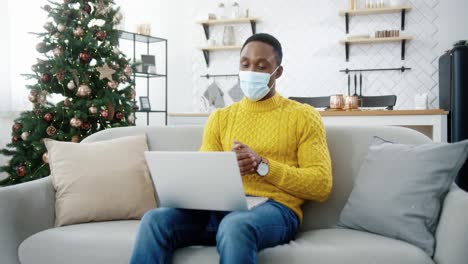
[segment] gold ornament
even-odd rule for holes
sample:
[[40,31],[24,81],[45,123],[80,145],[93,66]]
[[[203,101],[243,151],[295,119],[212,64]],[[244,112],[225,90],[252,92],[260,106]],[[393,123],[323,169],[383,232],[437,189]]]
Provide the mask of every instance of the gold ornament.
[[39,95],[37,95],[37,103],[42,105],[46,105],[47,101],[47,97],[48,95],[47,91],[41,91]]
[[109,80],[112,80],[112,73],[113,75],[116,71],[109,67],[110,66],[106,63],[101,67],[97,67],[97,71],[101,74],[100,75],[99,79],[102,80],[106,78]]
[[62,55],[63,53],[63,52],[62,48],[58,47],[56,47],[53,51],[54,56],[55,56],[57,57]]
[[71,104],[71,100],[68,98],[67,97],[64,101],[64,106],[66,107],[70,107],[72,103]]
[[57,29],[59,32],[64,32],[66,28],[65,25],[62,24],[58,24]]
[[108,81],[107,86],[111,89],[113,90],[117,88],[117,84],[116,82],[112,80],[113,81]]
[[135,122],[135,116],[132,114],[128,116],[127,120],[129,124],[134,124]]
[[50,125],[52,126],[47,127],[46,131],[47,135],[51,136],[55,134],[57,130],[54,126]]
[[122,83],[126,83],[126,82],[128,78],[124,75],[123,75],[119,77],[119,81]]
[[77,91],[76,95],[80,97],[88,97],[91,93],[92,92],[91,88],[87,85],[80,85]]
[[124,70],[124,72],[126,76],[130,77],[133,72],[132,68],[130,66],[126,66]]
[[72,90],[76,88],[76,87],[73,81],[71,80],[70,80],[67,85],[67,88],[70,90]]
[[46,152],[42,155],[42,159],[44,163],[48,164],[49,163],[48,152]]
[[82,122],[79,118],[75,117],[70,120],[70,125],[75,128],[77,128],[81,127],[82,123]]
[[21,135],[21,139],[25,141],[27,140],[29,136],[29,132],[23,132]]
[[83,28],[79,27],[78,27],[74,29],[73,33],[75,37],[79,37],[80,38],[84,36],[84,32]]
[[97,107],[94,105],[93,105],[88,108],[90,109],[88,109],[90,114],[95,115],[98,111]]
[[77,143],[79,142],[80,138],[78,135],[74,135],[71,139],[72,142]]
[[28,95],[28,100],[33,103],[36,103],[37,101],[37,96],[32,94]]

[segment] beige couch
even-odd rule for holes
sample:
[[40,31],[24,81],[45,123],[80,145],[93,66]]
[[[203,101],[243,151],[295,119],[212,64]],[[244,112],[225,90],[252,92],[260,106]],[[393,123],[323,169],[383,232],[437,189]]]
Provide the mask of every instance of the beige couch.
[[[333,162],[334,188],[328,201],[322,204],[311,202],[306,203],[304,207],[304,222],[296,239],[288,244],[265,250],[259,253],[259,263],[307,263],[322,264],[365,263],[394,264],[416,263],[467,264],[468,260],[468,195],[455,186],[446,198],[436,236],[437,246],[434,260],[427,256],[421,249],[404,242],[363,232],[333,228],[352,188],[353,180],[366,153],[371,138],[375,135],[403,143],[418,144],[429,142],[428,138],[412,130],[395,127],[327,127],[327,138]],[[25,264],[120,263],[128,263],[139,221],[119,221],[90,223],[54,228],[54,191],[49,177],[37,181],[10,187],[0,188],[0,263],[5,264],[21,263]],[[91,142],[146,132],[149,137],[149,145],[151,150],[197,150],[201,142],[202,127],[132,127],[106,130],[87,138],[84,142]],[[174,258],[174,263],[218,263],[218,257],[214,247],[189,247],[177,251]]]

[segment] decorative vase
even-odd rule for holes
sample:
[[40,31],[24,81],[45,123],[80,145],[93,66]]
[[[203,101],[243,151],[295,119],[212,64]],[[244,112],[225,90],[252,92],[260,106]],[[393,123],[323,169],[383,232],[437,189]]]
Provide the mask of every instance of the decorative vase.
[[226,26],[224,27],[223,40],[223,45],[228,46],[234,45],[235,43],[234,27],[232,26]]

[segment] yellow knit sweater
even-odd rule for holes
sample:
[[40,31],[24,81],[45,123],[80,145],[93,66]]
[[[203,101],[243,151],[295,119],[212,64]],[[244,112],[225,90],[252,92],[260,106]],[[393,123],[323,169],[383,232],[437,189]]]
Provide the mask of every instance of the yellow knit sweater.
[[243,185],[246,194],[256,196],[268,197],[286,206],[294,211],[302,223],[303,214],[301,206],[305,200],[325,201],[331,191],[332,183],[331,162],[326,140],[325,130],[320,115],[313,107],[287,99],[276,93],[273,97],[264,101],[252,102],[245,98],[231,106],[218,110],[211,114],[205,128],[201,151],[228,151],[232,150],[234,139],[248,146],[259,155],[267,159],[269,163],[269,172],[264,178],[256,174],[247,175],[243,177]]

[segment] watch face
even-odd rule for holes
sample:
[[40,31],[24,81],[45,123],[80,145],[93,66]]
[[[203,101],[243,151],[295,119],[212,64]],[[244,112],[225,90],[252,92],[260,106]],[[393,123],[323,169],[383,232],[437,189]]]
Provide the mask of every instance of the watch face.
[[265,176],[268,173],[269,169],[268,165],[267,164],[262,162],[263,163],[260,163],[257,169],[257,173],[261,176]]

